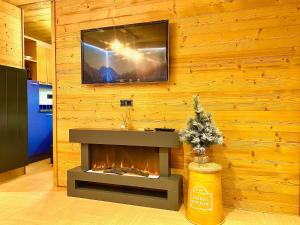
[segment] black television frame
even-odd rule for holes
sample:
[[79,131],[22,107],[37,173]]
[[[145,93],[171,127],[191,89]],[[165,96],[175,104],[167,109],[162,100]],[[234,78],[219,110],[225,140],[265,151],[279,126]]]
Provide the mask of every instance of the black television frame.
[[[158,21],[143,22],[141,23],[127,24],[115,26],[102,27],[89,29],[83,30],[81,30],[80,35],[81,56],[81,84],[86,85],[108,85],[129,84],[150,84],[165,83],[169,82],[170,73],[169,72],[170,63],[169,56],[169,20],[160,20]],[[84,48],[83,43],[84,45],[83,38],[84,33],[100,30],[107,29],[112,29],[117,28],[117,29],[131,26],[142,25],[146,25],[155,24],[157,23],[166,23],[167,27],[166,30],[167,28],[166,51],[167,71],[167,79],[163,81],[135,82],[120,82],[104,83],[96,82],[98,83],[92,82],[85,82],[83,81],[84,71],[84,56],[83,52]]]

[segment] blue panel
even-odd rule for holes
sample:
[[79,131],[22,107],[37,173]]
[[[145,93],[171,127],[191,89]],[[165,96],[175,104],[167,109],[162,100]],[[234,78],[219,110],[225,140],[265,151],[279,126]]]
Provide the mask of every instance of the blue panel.
[[[51,149],[52,141],[52,112],[44,113],[40,112],[39,103],[39,89],[40,85],[37,81],[27,80],[28,102],[28,153],[30,157],[45,153],[50,153]],[[48,87],[51,88],[51,86]]]

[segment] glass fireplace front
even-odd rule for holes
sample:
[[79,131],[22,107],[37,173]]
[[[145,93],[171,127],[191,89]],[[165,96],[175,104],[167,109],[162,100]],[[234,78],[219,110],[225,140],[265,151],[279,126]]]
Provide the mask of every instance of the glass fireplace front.
[[90,145],[90,170],[87,172],[104,173],[109,174],[131,176],[135,176],[151,178],[158,178],[160,174],[159,173],[159,149],[154,147],[125,146],[111,145]]

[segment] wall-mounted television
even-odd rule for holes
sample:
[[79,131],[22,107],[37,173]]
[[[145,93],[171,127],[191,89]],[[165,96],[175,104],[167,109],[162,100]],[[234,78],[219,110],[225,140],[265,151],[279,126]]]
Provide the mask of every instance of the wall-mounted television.
[[168,25],[168,20],[145,23],[132,24],[126,25],[100,28],[81,31],[81,54],[82,84],[131,83],[160,82],[168,81],[169,73],[169,65],[168,42],[169,38]]

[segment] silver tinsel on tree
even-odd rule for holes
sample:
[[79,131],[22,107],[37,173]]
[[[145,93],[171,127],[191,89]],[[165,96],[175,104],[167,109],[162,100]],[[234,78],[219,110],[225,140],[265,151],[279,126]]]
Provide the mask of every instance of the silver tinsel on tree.
[[187,128],[182,130],[179,132],[180,140],[189,144],[192,146],[194,152],[198,155],[205,155],[205,151],[210,145],[217,144],[223,144],[223,136],[222,134],[212,121],[211,114],[204,111],[200,104],[199,96],[193,96],[193,105],[195,114],[195,118],[189,118],[187,122]]

